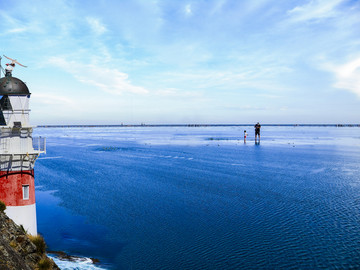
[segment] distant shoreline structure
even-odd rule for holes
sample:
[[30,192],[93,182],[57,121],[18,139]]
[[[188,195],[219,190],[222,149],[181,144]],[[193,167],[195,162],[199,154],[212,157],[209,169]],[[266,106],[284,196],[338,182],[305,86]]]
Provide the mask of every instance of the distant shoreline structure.
[[[100,127],[244,127],[253,126],[253,124],[130,124],[98,125],[89,125],[86,124],[82,125],[38,125],[35,127],[42,128],[81,128],[85,127],[89,128]],[[262,126],[281,127],[298,127],[296,126],[303,127],[360,127],[360,124],[262,124]]]

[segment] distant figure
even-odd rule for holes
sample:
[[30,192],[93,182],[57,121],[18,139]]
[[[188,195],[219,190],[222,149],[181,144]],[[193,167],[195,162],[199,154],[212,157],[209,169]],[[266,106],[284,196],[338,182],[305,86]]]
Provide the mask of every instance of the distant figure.
[[255,144],[257,141],[257,135],[259,139],[259,143],[260,141],[260,132],[261,124],[260,126],[259,122],[254,126],[255,128]]
[[244,143],[246,143],[246,139],[248,134],[247,133],[245,129],[244,132]]

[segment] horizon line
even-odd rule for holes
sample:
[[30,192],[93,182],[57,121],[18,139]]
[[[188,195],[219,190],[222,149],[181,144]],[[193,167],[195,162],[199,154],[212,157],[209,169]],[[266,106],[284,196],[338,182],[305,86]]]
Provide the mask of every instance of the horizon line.
[[[243,126],[252,126],[255,124],[68,124],[62,125],[36,125],[35,127],[43,128],[76,127],[131,127],[220,127]],[[287,126],[316,127],[360,127],[360,124],[260,124],[263,126]]]

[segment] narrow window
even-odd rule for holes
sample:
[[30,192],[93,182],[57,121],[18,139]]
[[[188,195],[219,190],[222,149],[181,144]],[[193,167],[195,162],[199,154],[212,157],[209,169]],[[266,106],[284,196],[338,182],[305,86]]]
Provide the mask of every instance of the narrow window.
[[23,188],[23,198],[24,200],[28,200],[29,198],[29,185],[24,185],[22,186]]

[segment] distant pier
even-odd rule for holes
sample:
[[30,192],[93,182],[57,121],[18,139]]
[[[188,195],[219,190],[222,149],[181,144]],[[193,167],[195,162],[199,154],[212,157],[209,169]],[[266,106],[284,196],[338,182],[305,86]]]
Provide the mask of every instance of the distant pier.
[[[82,128],[87,127],[85,128],[106,127],[236,127],[249,126],[253,126],[253,124],[137,124],[103,125],[98,125],[93,125],[41,125],[35,126],[41,128]],[[295,126],[304,127],[360,127],[360,124],[262,124],[262,126],[281,127],[292,127],[290,126],[297,127]]]

